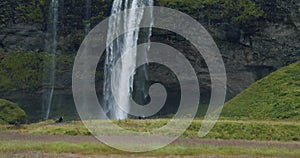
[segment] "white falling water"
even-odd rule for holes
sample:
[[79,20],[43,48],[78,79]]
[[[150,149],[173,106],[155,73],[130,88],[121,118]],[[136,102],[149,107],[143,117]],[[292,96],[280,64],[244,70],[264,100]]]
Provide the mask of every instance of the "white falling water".
[[50,77],[50,93],[47,99],[48,99],[47,105],[47,109],[45,118],[46,120],[49,119],[53,97],[55,85],[55,73],[56,61],[57,41],[57,33],[58,15],[59,1],[57,0],[53,0],[51,1],[50,12],[51,19],[49,30],[48,30],[51,35],[50,51],[51,55],[51,60],[50,73],[49,71]]
[[[147,55],[138,55],[136,50],[132,50],[132,48],[136,48],[138,44],[139,33],[140,29],[132,30],[129,29],[139,25],[144,15],[144,11],[132,10],[126,13],[123,18],[115,15],[123,10],[121,9],[132,9],[144,7],[153,5],[153,0],[114,0],[112,10],[112,17],[109,22],[108,41],[123,27],[126,33],[128,31],[124,36],[117,39],[111,44],[107,43],[107,53],[105,65],[104,94],[103,100],[104,102],[104,108],[107,114],[110,119],[115,119],[120,120],[127,119],[128,115],[116,104],[115,99],[122,103],[125,108],[130,109],[130,99],[133,88],[133,78],[134,74],[131,74],[131,70],[135,68],[136,64],[137,56],[142,56],[142,59],[138,59],[147,61]],[[112,78],[112,67],[120,57],[122,54],[126,54],[122,59],[120,67],[114,69],[115,77],[116,78]],[[153,23],[149,24],[148,42],[150,42],[151,30],[152,24]],[[115,96],[112,96],[111,88],[113,88],[116,93]],[[126,76],[132,76],[129,84]]]
[[89,32],[91,28],[90,20],[91,14],[91,0],[86,0],[85,5],[85,21],[86,19],[85,28],[84,32],[85,30],[85,34],[86,36]]

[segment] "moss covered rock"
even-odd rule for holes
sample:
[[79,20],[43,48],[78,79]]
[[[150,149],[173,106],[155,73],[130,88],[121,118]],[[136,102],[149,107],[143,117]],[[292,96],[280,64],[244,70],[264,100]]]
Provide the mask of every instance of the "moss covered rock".
[[1,99],[0,100],[0,124],[9,123],[9,124],[20,123],[25,123],[27,119],[27,115],[26,114],[18,105],[7,100]]

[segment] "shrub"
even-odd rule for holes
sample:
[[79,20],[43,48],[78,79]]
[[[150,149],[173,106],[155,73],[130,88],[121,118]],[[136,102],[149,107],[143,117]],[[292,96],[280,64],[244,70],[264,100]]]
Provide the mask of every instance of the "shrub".
[[26,114],[18,105],[7,100],[1,99],[0,100],[0,124],[9,123],[9,124],[20,123],[26,123],[27,119],[27,115]]

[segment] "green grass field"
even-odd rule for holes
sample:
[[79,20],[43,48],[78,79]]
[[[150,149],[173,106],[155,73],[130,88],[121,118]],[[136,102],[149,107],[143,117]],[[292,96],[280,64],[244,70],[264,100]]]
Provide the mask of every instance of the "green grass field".
[[[253,121],[222,120],[219,120],[209,134],[203,138],[216,139],[234,139],[249,140],[272,141],[300,141],[300,123],[296,121]],[[6,126],[1,126],[1,131],[22,133],[29,134],[36,134],[59,135],[68,135],[75,136],[77,135],[90,136],[91,134],[84,126],[81,122],[73,122],[62,124],[55,124],[54,121],[50,121],[46,122],[42,122],[40,123],[9,128]],[[124,128],[129,130],[143,132],[158,128],[166,124],[169,121],[166,119],[157,119],[155,120],[133,120],[115,121],[114,123]],[[201,126],[201,120],[194,120],[190,126],[181,137],[190,138],[199,138],[198,133]],[[105,131],[109,131],[109,134],[113,134],[113,130],[107,129],[102,133],[106,135]],[[103,120],[103,125],[105,122]]]
[[[296,157],[300,156],[300,149],[271,146],[254,146],[224,145],[194,144],[172,144],[158,150],[150,152],[136,154],[123,152],[109,147],[103,144],[92,142],[81,142],[75,143],[64,141],[49,141],[51,142],[35,140],[31,141],[21,140],[14,140],[12,141],[0,139],[0,154],[9,157],[9,154],[14,153],[22,153],[23,157],[29,151],[41,152],[50,154],[57,154],[72,153],[80,156],[103,155],[141,156],[156,156],[185,155],[192,156],[201,155],[205,157],[210,155],[217,156],[223,156],[227,157],[243,155],[261,157],[259,156]],[[222,139],[229,140],[252,140],[258,143],[262,141],[282,143],[290,143],[300,145],[300,124],[295,121],[250,121],[224,120],[224,119],[219,121],[209,134],[205,137],[209,140],[217,140]],[[16,127],[12,126],[2,125],[0,129],[1,133],[19,133],[39,136],[44,135],[91,136],[91,134],[84,126],[81,122],[74,122],[58,124],[54,123],[54,121],[49,121]],[[148,131],[162,126],[166,124],[168,120],[166,119],[157,119],[155,120],[135,120],[115,121],[114,123],[127,129],[137,131]],[[192,124],[182,136],[182,138],[187,138],[198,139],[199,137],[197,133],[201,125],[201,120],[195,120]],[[109,133],[112,134],[113,130]]]
[[170,145],[164,148],[155,151],[143,153],[132,153],[124,152],[114,149],[102,144],[96,143],[78,143],[54,142],[50,143],[46,142],[36,142],[14,141],[0,141],[0,153],[8,153],[24,151],[38,151],[54,153],[74,153],[82,155],[119,155],[127,156],[131,155],[142,156],[157,156],[180,155],[184,155],[195,156],[200,155],[231,156],[245,155],[252,156],[283,156],[296,157],[300,155],[300,149],[294,149],[292,150],[284,148],[274,147],[251,147],[225,146],[196,145],[188,146]]

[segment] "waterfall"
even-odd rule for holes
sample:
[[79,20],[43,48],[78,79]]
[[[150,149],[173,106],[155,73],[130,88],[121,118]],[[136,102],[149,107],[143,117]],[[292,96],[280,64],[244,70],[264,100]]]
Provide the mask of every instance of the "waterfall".
[[50,12],[50,24],[48,30],[48,34],[51,35],[48,51],[51,53],[51,63],[49,72],[48,72],[50,76],[49,77],[50,91],[48,95],[47,94],[47,99],[46,103],[47,107],[45,119],[49,119],[49,114],[50,114],[53,97],[55,85],[55,75],[56,61],[57,41],[57,34],[58,16],[59,0],[53,0],[51,1]]
[[86,36],[89,32],[91,28],[90,29],[91,25],[90,27],[91,23],[90,25],[91,10],[91,0],[86,0],[85,9],[85,28],[84,32],[85,30],[85,34]]
[[[123,10],[121,9],[133,9],[153,5],[153,0],[114,0],[112,8],[112,13],[111,18],[109,22],[109,28],[107,36],[109,41],[117,32],[122,26],[125,31],[129,31],[121,37],[117,38],[112,44],[107,43],[106,57],[105,66],[105,74],[103,94],[103,101],[104,109],[110,119],[114,119],[119,120],[127,119],[128,115],[118,106],[114,100],[116,98],[121,103],[128,109],[130,109],[130,97],[132,97],[133,88],[134,84],[133,79],[134,74],[131,74],[131,70],[136,67],[136,60],[143,60],[147,61],[147,55],[146,49],[144,54],[137,54],[137,50],[132,50],[132,48],[136,48],[138,44],[139,33],[140,29],[133,30],[129,30],[129,29],[139,25],[144,15],[144,11],[131,10],[125,13],[123,18],[115,15]],[[121,55],[127,53],[124,57],[121,62],[121,66],[117,68],[115,72],[112,71],[113,66],[120,57]],[[148,40],[148,44],[150,41],[152,23],[149,25]],[[116,93],[114,97],[112,94],[111,88],[114,88]],[[128,79],[124,78],[127,76],[131,76],[129,84]],[[115,73],[115,78],[112,78],[112,73]]]

